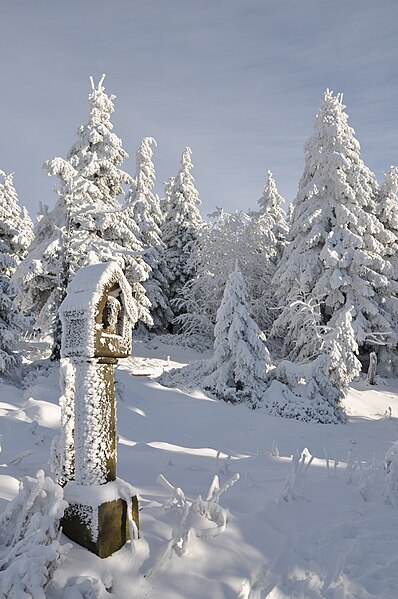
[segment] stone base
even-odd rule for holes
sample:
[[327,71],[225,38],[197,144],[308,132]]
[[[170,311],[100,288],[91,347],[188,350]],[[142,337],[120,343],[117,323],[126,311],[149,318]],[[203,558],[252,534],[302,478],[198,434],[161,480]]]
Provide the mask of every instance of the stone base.
[[[87,505],[70,502],[61,523],[62,528],[65,535],[101,558],[108,557],[121,548],[130,538],[127,514],[127,502],[120,498],[116,500],[105,502],[98,506]],[[138,530],[139,524],[138,503],[137,496],[132,496],[132,511],[133,518]]]

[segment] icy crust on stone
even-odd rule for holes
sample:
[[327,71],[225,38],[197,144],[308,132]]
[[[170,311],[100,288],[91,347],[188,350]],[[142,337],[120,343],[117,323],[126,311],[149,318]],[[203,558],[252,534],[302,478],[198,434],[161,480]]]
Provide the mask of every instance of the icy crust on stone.
[[124,497],[124,488],[132,495],[136,495],[136,491],[130,484],[119,478],[116,479],[105,484],[87,486],[78,484],[76,481],[69,481],[64,488],[64,498],[70,504],[83,504],[94,508],[98,507],[104,503],[114,501]]
[[109,389],[112,384],[106,377],[101,375],[101,369],[108,365],[99,365],[93,362],[82,362],[76,372],[75,405],[75,479],[78,484],[85,485],[94,485],[106,483],[108,461],[116,457],[116,448],[110,443],[111,433],[111,412],[112,408],[110,399],[113,389]]
[[67,295],[60,307],[60,315],[63,330],[62,349],[63,356],[70,355],[77,355],[94,356],[95,342],[95,329],[93,325],[98,311],[98,305],[102,298],[106,287],[114,283],[120,285],[123,296],[124,307],[126,311],[128,322],[136,322],[138,318],[137,310],[132,297],[131,288],[120,267],[114,262],[109,262],[90,265],[82,268],[78,271],[68,287]]
[[75,381],[75,370],[71,361],[67,358],[61,359],[59,381],[62,395],[59,400],[59,404],[61,409],[61,427],[60,434],[54,437],[51,448],[51,458],[50,463],[53,474],[57,477],[60,482],[73,479],[75,460],[74,431],[74,403]]
[[98,509],[102,504],[122,499],[126,502],[126,497],[131,497],[136,495],[134,488],[128,483],[121,479],[117,478],[116,480],[103,484],[92,485],[88,486],[79,484],[74,481],[69,481],[64,488],[64,497],[70,506],[66,509],[70,515],[77,515],[80,520],[90,529],[93,541],[96,542],[98,538]]

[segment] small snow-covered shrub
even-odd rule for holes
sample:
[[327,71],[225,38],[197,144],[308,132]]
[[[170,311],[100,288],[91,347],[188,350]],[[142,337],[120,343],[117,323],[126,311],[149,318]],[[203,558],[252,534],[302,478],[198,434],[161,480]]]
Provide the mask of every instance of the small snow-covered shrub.
[[330,383],[328,370],[330,362],[328,356],[322,354],[314,361],[307,364],[295,364],[286,360],[282,361],[269,375],[271,383],[264,395],[263,402],[264,407],[270,414],[304,421],[334,424],[345,422],[346,418],[339,401],[341,392]]
[[205,501],[200,495],[194,500],[188,498],[180,487],[175,487],[162,475],[158,476],[157,481],[170,495],[169,499],[160,507],[165,510],[176,509],[179,515],[178,525],[173,530],[171,538],[160,552],[154,564],[146,574],[146,578],[152,575],[170,558],[174,555],[181,557],[186,553],[187,544],[191,536],[207,539],[216,537],[225,530],[228,520],[228,510],[219,504],[219,500],[222,494],[235,484],[241,477],[236,473],[220,488],[219,477],[215,475],[207,493]]
[[385,456],[385,475],[383,493],[386,502],[390,504],[394,508],[398,508],[398,442],[395,442]]
[[308,449],[306,447],[302,451],[298,451],[293,455],[291,456],[292,462],[290,471],[282,489],[281,500],[286,501],[301,499],[303,498],[304,488],[304,478],[314,458],[310,453]]
[[61,546],[59,542],[59,523],[64,513],[67,503],[63,498],[63,491],[50,477],[46,477],[41,469],[37,474],[37,478],[26,477],[21,481],[19,493],[9,504],[6,510],[0,517],[0,599],[21,599],[25,597],[31,597],[35,599],[45,599],[44,589],[56,568],[70,548],[70,544]]

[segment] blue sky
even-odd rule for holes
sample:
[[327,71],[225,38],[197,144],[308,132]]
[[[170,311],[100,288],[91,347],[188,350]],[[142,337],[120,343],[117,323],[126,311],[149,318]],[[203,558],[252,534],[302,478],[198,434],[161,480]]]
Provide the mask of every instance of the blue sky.
[[77,127],[88,120],[87,97],[90,90],[89,75],[97,79],[106,72],[106,92],[115,94],[114,128],[130,156],[122,168],[134,174],[136,150],[143,135],[155,136],[158,144],[154,157],[157,174],[157,193],[162,194],[162,181],[176,173],[184,145],[193,148],[194,177],[202,199],[204,216],[218,206],[228,210],[255,208],[265,182],[267,170],[272,169],[280,192],[289,202],[294,199],[303,167],[303,144],[311,133],[316,112],[326,87],[343,93],[349,116],[362,148],[362,157],[380,180],[390,164],[398,163],[398,33],[398,2],[393,0],[8,0],[2,4],[0,51],[2,59],[0,169],[15,173],[14,181],[21,201],[35,215],[39,202],[54,205],[53,180],[41,169],[45,159],[65,155],[75,140]]

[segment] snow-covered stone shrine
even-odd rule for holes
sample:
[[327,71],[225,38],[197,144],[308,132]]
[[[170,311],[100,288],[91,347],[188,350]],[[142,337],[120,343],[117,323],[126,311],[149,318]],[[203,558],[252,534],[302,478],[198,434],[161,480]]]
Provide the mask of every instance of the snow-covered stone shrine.
[[62,322],[63,394],[61,399],[62,429],[56,451],[58,458],[58,473],[65,483],[64,495],[69,504],[62,522],[63,532],[71,539],[103,558],[120,549],[131,536],[138,534],[138,502],[131,486],[116,477],[116,412],[114,382],[114,367],[118,359],[131,354],[131,323],[136,321],[130,286],[118,265],[111,262],[92,265],[80,269],[68,287],[66,297],[60,307],[60,317]]

